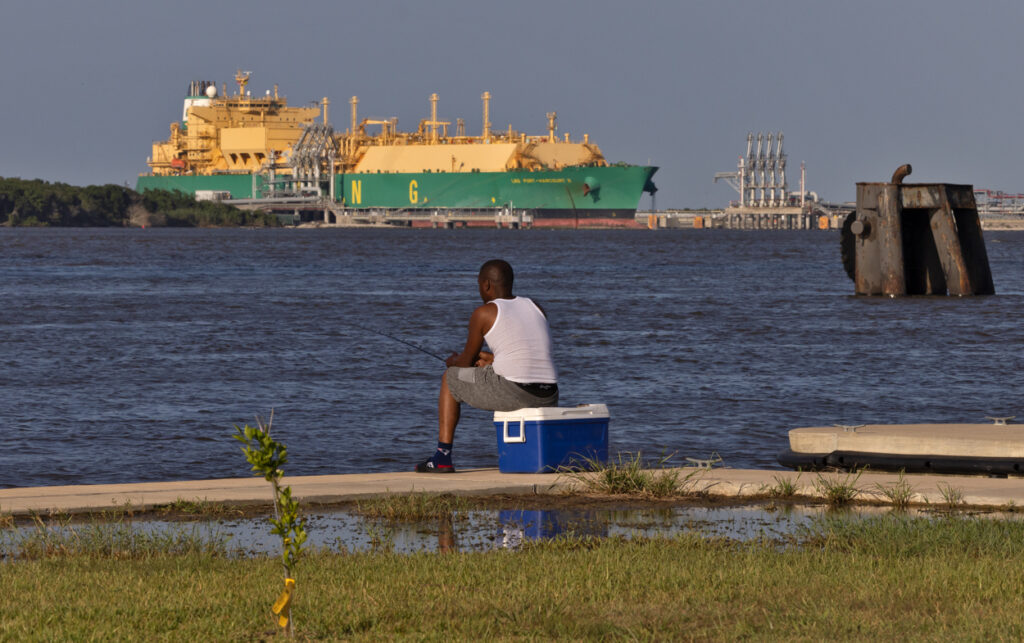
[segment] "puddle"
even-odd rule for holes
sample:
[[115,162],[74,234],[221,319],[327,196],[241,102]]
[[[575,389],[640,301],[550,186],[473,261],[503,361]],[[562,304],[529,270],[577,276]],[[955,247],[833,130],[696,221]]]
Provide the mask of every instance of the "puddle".
[[[560,537],[639,537],[672,536],[686,531],[707,536],[744,540],[763,538],[778,540],[794,533],[796,529],[822,513],[821,509],[772,510],[761,505],[723,508],[689,507],[611,510],[607,509],[477,510],[454,512],[451,517],[415,523],[390,523],[367,518],[350,511],[339,511],[318,513],[307,517],[308,545],[332,550],[363,551],[386,549],[401,553],[425,551],[487,551],[497,549],[516,549],[525,542]],[[281,544],[270,533],[265,519],[247,519],[219,522],[220,534],[230,534],[232,546],[250,554],[277,552]]]
[[[839,515],[855,518],[883,515],[892,511],[886,507],[857,507],[836,511],[823,506],[754,504],[722,507],[683,506],[618,509],[572,509],[502,510],[488,509],[454,512],[451,517],[415,523],[391,523],[370,519],[350,511],[342,510],[314,514],[307,517],[308,543],[312,546],[338,551],[392,550],[399,553],[427,551],[483,551],[519,548],[524,542],[562,537],[669,537],[684,533],[746,541],[761,539],[773,541],[789,540],[812,522],[825,515]],[[251,554],[277,553],[280,547],[280,541],[270,534],[265,519],[248,518],[220,523],[221,534],[230,534],[232,546]],[[935,516],[934,511],[910,510],[906,516]],[[981,515],[1017,519],[1020,515],[987,513]]]
[[[669,537],[684,533],[743,541],[757,540],[788,541],[816,519],[828,515],[839,515],[854,519],[891,513],[890,508],[861,506],[840,510],[812,505],[751,504],[725,507],[681,506],[617,509],[580,509],[570,508],[525,510],[481,509],[453,512],[450,517],[414,523],[391,523],[366,517],[347,509],[318,512],[307,516],[308,547],[333,551],[392,551],[405,554],[426,551],[484,551],[520,548],[524,542],[562,537]],[[184,533],[201,542],[226,541],[228,550],[236,555],[277,555],[280,551],[280,539],[270,533],[270,527],[265,517],[196,521],[139,518],[116,524],[151,534]],[[20,537],[32,533],[35,528],[25,526],[0,531],[0,552],[15,550],[10,545]],[[1019,514],[988,512],[975,515],[1020,520]],[[901,515],[911,516],[935,516],[935,511],[913,509]],[[73,524],[53,528],[54,533],[82,528]]]

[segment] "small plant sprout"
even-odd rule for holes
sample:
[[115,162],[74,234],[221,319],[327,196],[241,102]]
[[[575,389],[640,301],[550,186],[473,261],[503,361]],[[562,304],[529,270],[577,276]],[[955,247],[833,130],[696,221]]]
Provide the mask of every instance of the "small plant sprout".
[[285,588],[273,606],[272,611],[278,618],[278,625],[284,629],[289,637],[293,635],[294,620],[291,615],[291,606],[295,585],[295,568],[303,550],[303,545],[307,538],[304,519],[299,516],[298,502],[292,498],[290,487],[282,487],[283,467],[287,462],[287,449],[284,444],[273,440],[270,434],[273,417],[273,410],[265,426],[261,418],[256,418],[256,428],[247,424],[243,427],[235,426],[236,432],[233,437],[243,443],[242,451],[250,464],[254,475],[262,476],[273,486],[275,517],[270,519],[272,533],[282,537],[282,556],[285,578]]

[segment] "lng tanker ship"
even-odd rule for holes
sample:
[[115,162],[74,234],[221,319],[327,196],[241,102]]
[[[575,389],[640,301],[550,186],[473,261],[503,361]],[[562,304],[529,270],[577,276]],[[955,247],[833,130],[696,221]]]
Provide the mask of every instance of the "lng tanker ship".
[[421,120],[416,131],[400,132],[397,119],[358,119],[358,98],[352,97],[349,128],[337,133],[328,122],[328,98],[315,106],[290,107],[276,88],[259,97],[246,90],[250,72],[240,72],[234,77],[239,89],[232,96],[209,81],[193,81],[189,86],[180,121],[171,122],[169,139],[154,143],[148,163],[151,171],[140,176],[136,188],[176,190],[192,194],[203,191],[234,199],[268,199],[291,194],[320,195],[347,210],[429,211],[514,208],[532,213],[535,225],[631,225],[641,194],[656,192],[652,179],[657,167],[609,163],[587,134],[573,142],[568,133],[556,137],[557,115],[549,112],[547,135],[528,135],[513,129],[493,130],[489,121],[490,93],[483,93],[483,129],[479,136],[467,135],[462,118],[453,123],[437,119],[437,94],[430,96],[430,118]]

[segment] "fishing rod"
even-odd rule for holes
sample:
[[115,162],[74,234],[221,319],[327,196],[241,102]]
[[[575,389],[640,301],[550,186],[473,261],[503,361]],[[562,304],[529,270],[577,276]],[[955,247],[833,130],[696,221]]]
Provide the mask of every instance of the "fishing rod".
[[418,345],[386,332],[357,324],[353,322],[345,321],[343,323],[365,331],[380,335],[401,343],[413,348],[443,362],[447,359],[440,356],[435,353],[424,348]]

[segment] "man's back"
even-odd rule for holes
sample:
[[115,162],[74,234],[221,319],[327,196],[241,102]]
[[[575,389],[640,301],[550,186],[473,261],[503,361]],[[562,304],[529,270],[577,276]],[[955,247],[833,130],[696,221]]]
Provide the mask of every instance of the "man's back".
[[493,324],[483,337],[494,354],[493,371],[513,382],[526,383],[557,383],[557,374],[552,358],[550,334],[546,317],[533,301],[525,297],[516,297],[509,299],[495,299],[489,302],[497,306],[498,313]]

